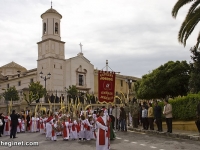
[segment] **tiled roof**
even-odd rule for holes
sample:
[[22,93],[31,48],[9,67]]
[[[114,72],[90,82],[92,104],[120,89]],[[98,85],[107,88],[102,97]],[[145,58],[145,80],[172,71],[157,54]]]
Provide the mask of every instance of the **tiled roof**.
[[61,16],[62,19],[62,15],[55,10],[56,9],[51,8],[49,9],[44,13],[40,16],[43,17],[41,16],[47,13],[55,13]]
[[12,62],[9,63],[5,65],[0,67],[1,68],[14,68],[25,69],[25,70],[27,69],[22,66],[12,61]]

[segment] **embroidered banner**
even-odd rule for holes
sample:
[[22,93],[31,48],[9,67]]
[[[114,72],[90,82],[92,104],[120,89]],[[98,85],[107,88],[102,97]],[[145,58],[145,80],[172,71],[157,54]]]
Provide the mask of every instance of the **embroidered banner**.
[[100,103],[104,102],[109,103],[113,103],[115,98],[114,95],[115,97],[115,72],[99,71],[98,74],[98,99]]

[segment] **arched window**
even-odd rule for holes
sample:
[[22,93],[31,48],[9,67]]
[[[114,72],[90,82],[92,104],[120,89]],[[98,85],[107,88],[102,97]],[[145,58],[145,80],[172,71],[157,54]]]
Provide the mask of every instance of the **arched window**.
[[56,21],[55,26],[55,34],[58,34],[58,23]]
[[46,23],[43,23],[43,34],[46,34]]

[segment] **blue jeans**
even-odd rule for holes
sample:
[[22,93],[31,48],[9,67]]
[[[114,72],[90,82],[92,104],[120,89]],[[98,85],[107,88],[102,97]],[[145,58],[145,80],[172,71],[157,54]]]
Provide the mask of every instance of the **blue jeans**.
[[123,131],[127,131],[127,128],[126,119],[121,119],[121,130]]

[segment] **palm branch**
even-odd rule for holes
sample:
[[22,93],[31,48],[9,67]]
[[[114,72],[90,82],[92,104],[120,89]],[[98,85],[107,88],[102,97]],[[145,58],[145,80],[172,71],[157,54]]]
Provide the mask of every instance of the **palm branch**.
[[[175,19],[177,15],[180,8],[187,4],[191,2],[193,2],[185,18],[185,19],[182,24],[178,34],[178,41],[184,45],[185,46],[186,46],[186,42],[189,37],[195,28],[198,23],[200,19],[200,8],[199,3],[200,5],[200,0],[178,0],[178,1],[175,5],[172,10],[172,15]],[[200,39],[200,33],[197,38],[196,48],[197,47],[198,47]]]

